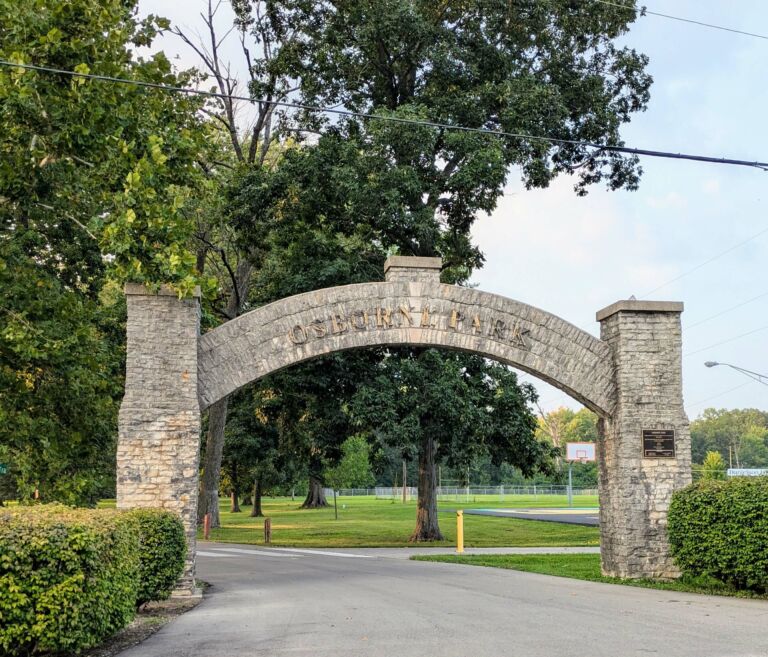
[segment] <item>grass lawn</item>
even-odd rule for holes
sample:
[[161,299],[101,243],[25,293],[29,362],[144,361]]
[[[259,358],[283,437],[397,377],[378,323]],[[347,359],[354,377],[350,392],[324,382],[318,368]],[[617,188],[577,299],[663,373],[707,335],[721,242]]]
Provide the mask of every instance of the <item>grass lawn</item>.
[[[404,503],[359,496],[338,498],[339,520],[334,519],[334,507],[312,510],[299,509],[302,500],[286,498],[265,498],[262,505],[264,513],[272,519],[272,545],[312,547],[398,547],[411,545],[407,541],[415,525],[416,501]],[[599,528],[547,522],[476,516],[464,516],[465,543],[467,547],[525,546],[599,546]],[[210,540],[251,544],[263,544],[263,518],[250,518],[250,506],[242,506],[242,513],[229,513],[229,500],[223,499],[220,506],[222,528],[211,530]],[[496,496],[476,496],[473,501],[440,501],[442,509],[552,507],[567,506],[566,496],[505,496],[503,501]],[[434,543],[435,547],[455,545],[455,513],[440,513],[440,527],[447,540]],[[596,507],[596,497],[576,497],[573,506]]]
[[683,579],[674,581],[634,580],[606,577],[602,576],[600,570],[600,554],[569,554],[567,555],[468,555],[464,556],[452,555],[414,556],[410,558],[421,561],[433,561],[509,569],[584,580],[667,590],[730,596],[749,597],[768,599],[768,595],[759,595],[737,590],[711,578]]

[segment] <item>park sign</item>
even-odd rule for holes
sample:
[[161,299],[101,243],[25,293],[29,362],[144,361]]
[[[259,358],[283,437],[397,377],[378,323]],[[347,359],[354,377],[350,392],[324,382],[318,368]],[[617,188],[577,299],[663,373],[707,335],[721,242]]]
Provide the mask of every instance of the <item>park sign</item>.
[[642,452],[643,458],[675,458],[676,453],[675,446],[675,429],[642,429]]
[[727,477],[752,476],[768,476],[768,468],[728,468],[727,471]]
[[8,468],[7,464],[0,463],[0,475],[2,475],[7,474],[8,470]]

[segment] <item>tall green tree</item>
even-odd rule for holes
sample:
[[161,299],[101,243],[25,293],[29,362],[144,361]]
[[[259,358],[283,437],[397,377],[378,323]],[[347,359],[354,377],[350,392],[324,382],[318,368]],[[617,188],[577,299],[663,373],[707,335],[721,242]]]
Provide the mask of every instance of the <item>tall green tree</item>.
[[[121,394],[122,345],[124,341],[119,287],[107,285],[109,280],[173,284],[184,295],[200,282],[189,241],[193,230],[182,211],[198,180],[198,161],[206,145],[206,129],[198,114],[198,100],[132,86],[4,66],[0,68],[0,265],[3,295],[0,305],[0,437],[22,496],[37,488],[43,496],[80,504],[92,501],[109,476],[114,446],[117,402]],[[36,0],[20,3],[1,0],[0,5],[0,58],[14,62],[172,85],[191,83],[191,75],[176,75],[162,53],[146,60],[136,56],[136,48],[147,45],[168,24],[154,16],[139,21],[135,2],[122,0]]]
[[709,408],[691,423],[692,457],[694,463],[702,463],[708,452],[713,451],[719,452],[725,462],[731,467],[768,467],[768,413],[757,409],[719,409]]
[[384,445],[397,447],[403,455],[417,454],[419,499],[416,525],[411,541],[442,540],[437,514],[437,462],[443,459],[451,466],[464,471],[478,455],[488,454],[495,465],[506,462],[518,467],[527,475],[546,463],[551,451],[535,438],[536,420],[528,405],[536,400],[535,390],[528,384],[518,385],[515,373],[503,366],[489,363],[480,357],[448,356],[427,348],[413,358],[386,358],[381,361],[374,377],[361,386],[353,401],[351,411],[358,424]]
[[343,488],[367,488],[375,483],[370,461],[370,446],[363,435],[355,435],[348,438],[341,444],[341,456],[337,463],[326,467],[324,474],[324,479],[333,489],[335,519],[338,519],[337,491]]
[[[590,184],[605,181],[611,189],[637,187],[640,171],[636,158],[600,149],[599,145],[622,145],[619,129],[636,112],[645,109],[651,78],[645,73],[646,57],[614,44],[637,15],[634,8],[566,0],[443,2],[388,0],[377,2],[295,0],[271,6],[271,19],[277,32],[300,36],[270,65],[298,80],[302,101],[309,105],[337,106],[377,116],[556,138],[563,141],[482,135],[474,132],[351,117],[336,122],[313,110],[292,118],[291,124],[306,129],[324,128],[343,137],[360,155],[336,194],[347,194],[362,217],[371,217],[369,235],[385,249],[407,255],[442,256],[447,265],[443,282],[463,282],[482,261],[482,255],[471,242],[470,229],[478,213],[493,211],[511,167],[517,167],[528,187],[546,187],[557,174],[575,174],[577,193],[584,193]],[[255,8],[249,1],[232,4],[241,22],[254,17]],[[284,209],[309,190],[297,183],[278,205]],[[420,501],[420,515],[431,504],[426,498]],[[322,171],[333,178],[338,166]],[[419,358],[415,350],[408,358]]]

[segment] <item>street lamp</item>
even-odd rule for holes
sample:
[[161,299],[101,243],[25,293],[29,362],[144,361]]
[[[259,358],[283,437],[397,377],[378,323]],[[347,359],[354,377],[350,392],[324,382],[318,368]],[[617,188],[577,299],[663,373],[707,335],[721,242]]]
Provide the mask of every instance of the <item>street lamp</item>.
[[764,385],[768,385],[768,375],[764,375],[727,363],[720,363],[712,361],[708,361],[703,364],[709,368],[721,365],[729,367],[742,373]]

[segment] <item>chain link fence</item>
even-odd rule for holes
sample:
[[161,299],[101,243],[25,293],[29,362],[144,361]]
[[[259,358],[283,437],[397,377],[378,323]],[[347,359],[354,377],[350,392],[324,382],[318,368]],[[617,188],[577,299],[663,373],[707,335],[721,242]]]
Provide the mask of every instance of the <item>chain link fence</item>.
[[[438,500],[471,501],[481,501],[492,497],[502,502],[505,497],[520,496],[532,496],[535,500],[538,496],[559,495],[568,495],[568,485],[547,485],[528,485],[524,486],[504,485],[495,486],[439,487],[437,491]],[[342,489],[336,493],[340,496],[367,496],[379,499],[403,499],[403,487],[376,487],[374,488],[364,488]],[[573,488],[572,495],[577,496],[582,495],[589,496],[597,495],[597,488]],[[405,487],[406,500],[416,499],[418,495],[418,489],[414,487]],[[325,496],[332,496],[332,490],[328,489]]]

